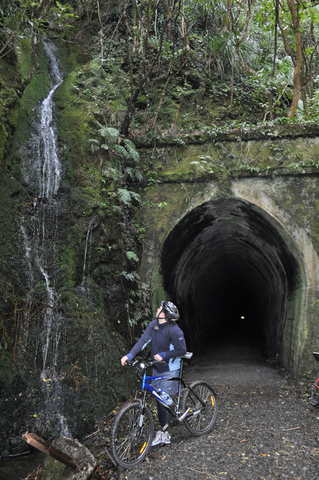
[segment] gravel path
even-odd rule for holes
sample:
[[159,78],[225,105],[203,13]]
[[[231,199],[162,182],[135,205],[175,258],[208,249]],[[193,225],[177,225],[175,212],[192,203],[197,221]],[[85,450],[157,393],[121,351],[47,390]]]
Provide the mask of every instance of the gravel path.
[[148,480],[201,479],[229,479],[233,480],[256,479],[319,479],[318,460],[319,451],[318,436],[318,413],[310,407],[306,400],[302,400],[296,393],[295,388],[282,381],[280,385],[252,390],[251,386],[243,387],[228,387],[218,386],[220,409],[216,427],[209,435],[197,438],[193,437],[181,426],[171,430],[173,443],[169,446],[154,447],[146,460],[139,466],[126,472],[125,477],[129,480],[143,479]]
[[300,479],[314,480],[319,478],[319,444],[318,439],[319,411],[309,405],[306,393],[309,389],[307,385],[293,384],[285,374],[267,364],[259,353],[250,350],[234,363],[234,355],[224,353],[224,357],[220,363],[214,362],[208,352],[190,366],[186,376],[191,380],[204,379],[210,381],[216,389],[219,401],[219,413],[215,427],[208,435],[201,437],[192,437],[182,425],[171,429],[172,441],[171,445],[153,447],[146,460],[138,466],[125,472],[124,478],[128,480],[187,480],[202,479],[247,480]]
[[[244,344],[239,345],[238,341],[232,345],[224,344],[207,346],[200,356],[195,356],[185,371],[185,377],[189,382],[204,379],[213,385],[218,396],[219,411],[216,423],[213,429],[208,435],[201,437],[194,437],[181,425],[171,429],[172,441],[171,445],[152,447],[148,456],[141,464],[118,475],[108,455],[109,434],[113,418],[112,414],[99,421],[96,432],[88,437],[85,443],[98,460],[98,467],[91,480],[218,480],[271,480],[278,479],[301,480],[319,480],[319,410],[308,404],[310,385],[297,383],[290,380],[284,369],[278,369],[275,364],[267,363],[260,350]],[[31,480],[39,480],[41,476],[41,464],[27,478]],[[16,476],[5,475],[0,477],[14,479],[21,478],[15,468]]]

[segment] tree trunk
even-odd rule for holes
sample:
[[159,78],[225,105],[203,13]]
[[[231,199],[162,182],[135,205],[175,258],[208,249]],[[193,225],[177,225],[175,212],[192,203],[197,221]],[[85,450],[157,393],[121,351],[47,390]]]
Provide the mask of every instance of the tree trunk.
[[227,14],[229,26],[230,39],[231,45],[231,95],[230,106],[228,112],[230,114],[232,110],[233,105],[234,91],[234,63],[233,42],[233,21],[231,11],[232,4],[232,0],[229,0],[228,5]]
[[301,96],[303,104],[303,113],[305,118],[309,117],[308,116],[307,98],[306,91],[307,84],[306,81],[305,69],[304,67],[305,63],[303,61],[300,78],[301,80]]
[[166,17],[167,27],[167,37],[168,41],[171,41],[172,36],[171,31],[171,21],[170,4],[170,0],[163,0],[163,4],[165,19]]
[[240,50],[240,46],[243,41],[244,41],[248,28],[251,15],[251,8],[253,4],[253,0],[247,0],[246,7],[246,18],[243,26],[241,35],[238,39],[236,43],[236,48],[239,59],[240,64],[244,70],[245,70],[253,76],[256,72],[245,63],[242,57]]
[[270,97],[269,95],[270,113],[270,120],[274,120],[273,103],[273,86],[275,73],[276,65],[277,45],[277,36],[278,16],[279,4],[279,0],[276,0],[275,7],[275,34],[274,45],[273,66],[271,76]]
[[146,79],[145,77],[140,80],[140,81],[136,89],[134,94],[131,98],[126,112],[125,117],[120,128],[120,134],[126,136],[128,136],[130,123],[134,114],[136,101],[143,85]]
[[292,103],[288,114],[288,118],[292,118],[294,115],[297,108],[300,94],[300,79],[302,63],[301,35],[300,28],[300,21],[299,17],[298,4],[296,10],[295,0],[286,0],[289,7],[292,19],[292,26],[295,36],[295,48],[296,50],[294,75],[293,77],[294,93]]

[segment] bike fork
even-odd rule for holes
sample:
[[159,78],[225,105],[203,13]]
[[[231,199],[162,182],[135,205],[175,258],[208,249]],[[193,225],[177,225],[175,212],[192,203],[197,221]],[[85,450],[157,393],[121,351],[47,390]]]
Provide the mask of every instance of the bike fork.
[[142,429],[143,423],[144,414],[145,410],[145,404],[146,392],[144,392],[144,395],[140,410],[139,422],[138,427],[138,434],[140,434]]

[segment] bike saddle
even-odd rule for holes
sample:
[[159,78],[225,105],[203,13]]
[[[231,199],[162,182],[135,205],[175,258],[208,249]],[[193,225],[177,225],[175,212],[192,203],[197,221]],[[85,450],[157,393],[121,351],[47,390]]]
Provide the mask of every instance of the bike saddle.
[[319,352],[313,352],[313,355],[316,360],[319,361]]

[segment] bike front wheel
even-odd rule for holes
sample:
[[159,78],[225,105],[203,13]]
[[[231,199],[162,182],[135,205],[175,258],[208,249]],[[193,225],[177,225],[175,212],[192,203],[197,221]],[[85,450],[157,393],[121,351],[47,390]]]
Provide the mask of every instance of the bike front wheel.
[[217,418],[218,406],[217,397],[213,388],[211,385],[204,381],[197,381],[190,385],[183,398],[182,405],[183,412],[189,411],[184,420],[184,424],[187,430],[192,434],[198,436],[208,433],[212,428]]
[[110,446],[111,452],[116,463],[123,468],[130,468],[141,462],[146,456],[151,446],[154,433],[154,423],[152,415],[148,408],[144,406],[144,412],[142,415],[142,407],[140,403],[136,401],[129,404],[123,407],[115,418],[110,435]]

